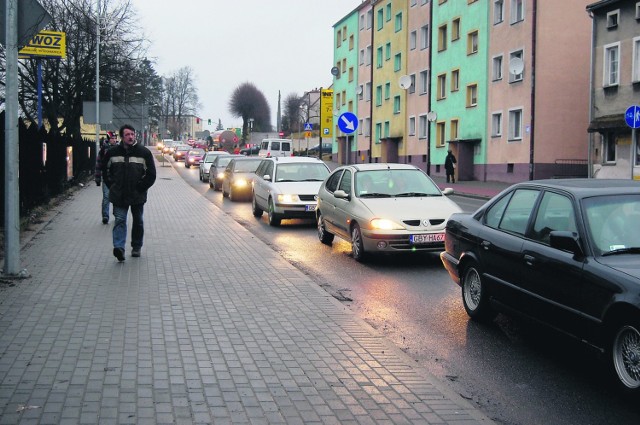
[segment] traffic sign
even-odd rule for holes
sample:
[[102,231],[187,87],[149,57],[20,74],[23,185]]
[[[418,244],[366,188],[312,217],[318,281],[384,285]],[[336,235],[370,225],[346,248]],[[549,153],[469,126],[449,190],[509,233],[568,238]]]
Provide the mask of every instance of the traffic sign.
[[311,131],[313,130],[312,125],[311,123],[305,123],[304,126],[304,130],[307,131]]
[[341,114],[338,120],[338,125],[341,131],[347,134],[351,134],[357,129],[358,125],[358,119],[356,115],[350,112],[345,112]]
[[628,126],[634,129],[640,128],[640,106],[634,105],[628,108],[625,113],[625,120]]

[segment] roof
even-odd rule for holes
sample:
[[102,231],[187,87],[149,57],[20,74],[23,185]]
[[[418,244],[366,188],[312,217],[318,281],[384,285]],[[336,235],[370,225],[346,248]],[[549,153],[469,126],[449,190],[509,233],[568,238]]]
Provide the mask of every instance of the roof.
[[620,0],[601,0],[590,4],[586,6],[586,10],[589,11],[593,11],[600,8],[610,5],[613,5],[620,2]]
[[618,114],[609,115],[596,118],[591,121],[587,131],[591,133],[595,132],[599,132],[601,130],[630,130],[626,123],[623,112]]
[[635,194],[640,195],[640,181],[636,181],[628,179],[548,179],[546,180],[536,180],[519,183],[510,187],[537,186],[542,186],[562,190],[571,193],[578,198],[582,198],[594,196],[621,194]]
[[323,163],[325,162],[317,158],[312,157],[298,156],[284,156],[280,157],[278,156],[274,156],[276,157],[260,158],[263,159],[272,160],[279,163],[299,163],[303,162],[312,163]]
[[339,168],[346,167],[353,167],[360,171],[372,171],[376,170],[397,169],[402,169],[413,170],[411,169],[420,170],[413,165],[408,164],[392,163],[362,163],[360,164],[356,164],[344,165]]

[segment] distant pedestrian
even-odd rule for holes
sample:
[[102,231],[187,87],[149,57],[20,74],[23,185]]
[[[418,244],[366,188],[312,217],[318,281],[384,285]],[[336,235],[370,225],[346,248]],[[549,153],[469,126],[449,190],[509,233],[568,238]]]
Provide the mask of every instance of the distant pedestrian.
[[235,145],[233,153],[236,154],[240,154],[240,150],[238,146],[239,145]]
[[449,148],[445,161],[444,165],[446,173],[446,179],[447,183],[455,183],[455,170],[457,161],[451,150]]
[[[101,186],[102,179],[102,160],[108,150],[117,144],[117,137],[113,132],[109,131],[107,134],[106,138],[102,143],[97,155],[95,173],[95,180],[96,186]],[[104,224],[108,224],[109,220],[109,189],[106,184],[102,186],[102,190],[103,194],[101,206],[102,222]]]
[[118,145],[107,151],[102,161],[102,177],[109,190],[109,199],[113,206],[113,213],[115,220],[112,234],[113,240],[113,255],[121,262],[125,260],[125,251],[127,232],[127,216],[130,207],[133,219],[131,237],[131,257],[140,257],[143,244],[144,228],[143,217],[144,205],[147,200],[147,191],[154,183],[156,179],[155,163],[151,151],[137,142],[135,136],[135,129],[126,123],[119,130],[121,141]]

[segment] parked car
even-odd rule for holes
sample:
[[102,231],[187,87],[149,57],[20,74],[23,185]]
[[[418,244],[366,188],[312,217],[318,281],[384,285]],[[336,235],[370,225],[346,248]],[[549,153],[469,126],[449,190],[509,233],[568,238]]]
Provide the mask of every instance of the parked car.
[[219,151],[227,153],[224,155],[220,155],[214,159],[210,167],[209,174],[209,186],[215,190],[220,191],[222,187],[222,183],[224,179],[224,172],[226,168],[230,161],[234,158],[243,157],[242,155],[235,155],[229,154],[225,151]]
[[188,151],[192,149],[191,146],[187,145],[178,145],[173,148],[175,149],[174,150],[173,157],[176,162],[181,160],[183,161],[186,156],[188,152]]
[[338,167],[323,183],[319,189],[316,215],[318,236],[321,242],[330,245],[336,235],[350,242],[354,259],[361,262],[371,253],[439,252],[444,249],[444,228],[451,214],[462,211],[458,205],[446,196],[452,194],[453,190],[449,188],[442,191],[423,171],[412,165],[388,163],[356,164]]
[[257,169],[253,184],[252,197],[252,208],[254,217],[261,217],[264,211],[268,212],[269,225],[279,226],[282,219],[295,218],[314,218],[317,204],[317,195],[321,184],[330,172],[326,164],[319,159],[295,156],[297,157],[278,157],[264,159]]
[[205,155],[199,166],[199,175],[200,181],[209,181],[209,174],[210,168],[216,157],[220,155],[228,155],[227,151],[208,151]]
[[250,199],[251,193],[252,181],[255,175],[255,172],[262,159],[255,157],[247,157],[239,154],[239,157],[231,159],[224,172],[224,178],[222,182],[222,189],[223,197],[228,197],[232,201],[236,201],[242,199]]
[[204,149],[196,148],[197,149],[193,149],[188,150],[184,160],[186,169],[192,166],[199,166],[202,159],[206,153]]
[[255,144],[254,146],[247,148],[246,147],[240,150],[240,154],[247,156],[258,155],[259,152],[261,148],[261,144]]
[[[332,143],[322,143],[322,153],[324,154],[328,154],[332,153]],[[316,144],[315,146],[310,147],[307,151],[307,155],[313,155],[317,156],[319,151],[320,144]]]
[[472,214],[454,214],[447,223],[445,245],[441,259],[454,282],[460,285],[463,304],[468,315],[476,321],[490,321],[499,312],[517,314],[560,331],[601,351],[622,388],[636,393],[640,392],[640,182],[628,180],[588,179],[554,179],[519,183],[505,190]]

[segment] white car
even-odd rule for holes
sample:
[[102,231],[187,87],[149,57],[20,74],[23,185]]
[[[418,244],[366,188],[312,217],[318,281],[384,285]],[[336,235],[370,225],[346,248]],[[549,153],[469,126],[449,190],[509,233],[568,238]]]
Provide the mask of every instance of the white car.
[[369,253],[439,252],[444,250],[445,228],[450,215],[462,211],[458,205],[446,196],[454,192],[449,187],[442,192],[428,175],[413,165],[391,163],[357,164],[337,167],[319,189],[316,215],[318,238],[323,244],[331,245],[335,235],[351,243],[353,258],[362,262]]
[[219,155],[229,155],[229,153],[225,151],[210,151],[206,153],[199,166],[199,175],[200,181],[207,182],[209,181],[209,172],[211,165],[215,159]]
[[254,217],[261,217],[264,211],[267,211],[269,224],[274,227],[280,225],[282,219],[295,218],[314,218],[318,190],[325,178],[329,175],[330,171],[326,164],[317,158],[299,157],[274,157],[264,159],[258,167],[253,183],[252,196],[252,208]]

